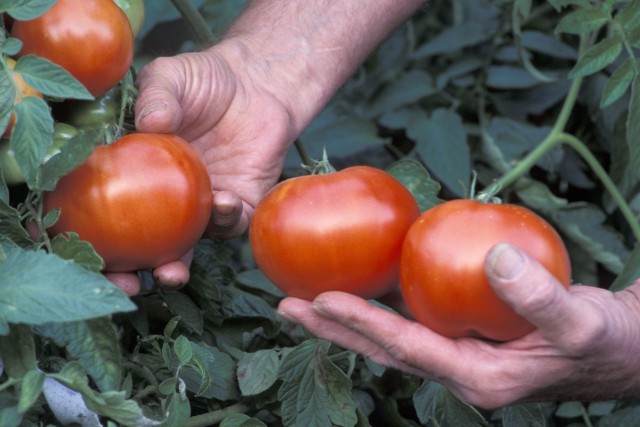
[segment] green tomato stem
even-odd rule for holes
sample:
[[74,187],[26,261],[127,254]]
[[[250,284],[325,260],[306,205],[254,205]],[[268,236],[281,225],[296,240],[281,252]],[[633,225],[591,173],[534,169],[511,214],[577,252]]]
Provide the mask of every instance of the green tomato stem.
[[201,48],[208,48],[214,43],[215,37],[204,18],[197,8],[188,0],[171,0],[174,5],[185,21],[197,45]]
[[185,427],[204,427],[212,425],[216,425],[222,421],[231,413],[245,413],[249,410],[248,406],[242,403],[238,403],[222,409],[207,413],[198,415],[192,417],[186,422]]

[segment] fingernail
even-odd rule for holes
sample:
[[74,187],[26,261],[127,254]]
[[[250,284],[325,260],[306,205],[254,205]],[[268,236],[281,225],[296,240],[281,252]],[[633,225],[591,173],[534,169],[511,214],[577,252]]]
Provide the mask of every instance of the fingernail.
[[508,244],[499,244],[490,251],[488,259],[488,264],[490,272],[502,279],[515,279],[522,271],[525,264],[525,259],[519,250]]
[[153,103],[145,106],[140,112],[137,116],[137,120],[141,120],[142,119],[148,115],[154,112],[164,110],[166,109],[166,105],[161,103]]

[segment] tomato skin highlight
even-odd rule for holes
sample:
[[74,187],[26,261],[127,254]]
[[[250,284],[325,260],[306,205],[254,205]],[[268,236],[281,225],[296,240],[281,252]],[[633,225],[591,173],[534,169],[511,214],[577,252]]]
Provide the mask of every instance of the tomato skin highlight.
[[107,272],[125,272],[151,268],[177,260],[192,248],[205,230],[210,218],[212,207],[212,192],[209,177],[202,159],[189,143],[174,135],[141,133],[135,133],[124,136],[110,145],[98,147],[81,166],[60,180],[54,190],[44,194],[44,206],[46,211],[61,207],[60,219],[49,229],[52,234],[76,231],[81,239],[91,242],[97,253],[104,258]]
[[276,185],[263,199],[256,209],[252,219],[249,236],[254,257],[259,267],[272,282],[288,295],[309,300],[325,291],[336,290],[347,292],[369,299],[385,295],[397,286],[400,252],[405,235],[410,226],[419,215],[419,209],[413,196],[400,182],[384,171],[366,166],[354,166],[332,173],[291,178]]
[[515,245],[546,267],[565,287],[569,287],[571,279],[571,267],[568,253],[560,236],[545,220],[526,208],[510,204],[491,204],[470,200],[452,200],[439,205],[423,213],[407,233],[402,252],[400,276],[403,295],[410,311],[418,321],[438,333],[451,338],[466,337],[479,337],[499,341],[506,341],[518,338],[532,331],[535,327],[521,317],[495,294],[484,272],[484,265],[487,252],[496,244],[507,243]]
[[124,77],[132,63],[134,46],[132,29],[126,14],[111,0],[58,0],[50,9],[38,18],[27,21],[15,21],[12,27],[12,35],[22,41],[23,45],[19,55],[34,54],[48,59],[61,66],[82,83],[92,95],[97,96],[104,94]]

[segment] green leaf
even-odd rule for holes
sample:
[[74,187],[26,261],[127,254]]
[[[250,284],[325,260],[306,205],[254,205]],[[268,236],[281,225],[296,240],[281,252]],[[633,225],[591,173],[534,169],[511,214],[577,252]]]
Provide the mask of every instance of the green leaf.
[[27,184],[35,185],[37,168],[43,163],[53,139],[53,119],[47,103],[38,97],[27,97],[14,106],[16,121],[10,139],[10,145],[15,155],[16,160],[24,175]]
[[180,370],[180,377],[186,384],[189,390],[204,398],[225,401],[238,398],[236,390],[236,365],[229,355],[214,347],[201,343],[196,343],[192,341],[191,346],[196,364],[191,364]]
[[278,298],[282,298],[286,296],[286,294],[276,287],[264,274],[259,268],[249,270],[245,270],[237,274],[236,279],[237,283],[243,287],[260,291]]
[[77,233],[70,232],[66,235],[59,234],[52,239],[51,243],[54,253],[64,259],[73,261],[90,271],[99,272],[104,268],[104,260],[97,254],[92,246],[89,242],[80,240]]
[[640,417],[640,406],[636,405],[633,405],[628,407],[619,409],[612,413],[603,417],[598,420],[598,427],[611,427],[630,426],[634,426],[637,422]]
[[58,65],[44,58],[33,55],[27,55],[19,58],[14,68],[14,72],[20,72],[26,83],[43,94],[48,96],[62,98],[71,98],[83,100],[90,100],[95,99],[81,83],[64,69]]
[[0,424],[4,427],[18,427],[22,425],[23,414],[18,410],[17,406],[12,406],[8,407],[4,406],[0,411]]
[[0,352],[2,358],[4,369],[9,377],[18,379],[24,377],[28,372],[37,368],[36,351],[34,338],[30,325],[13,324],[7,334],[0,335]]
[[84,321],[57,323],[51,323],[36,327],[39,333],[52,339],[60,346],[65,347],[70,358],[78,361],[83,368],[93,379],[101,391],[111,391],[119,389],[122,378],[122,371],[121,348],[113,322],[107,317]]
[[250,417],[248,415],[240,413],[231,413],[221,422],[220,427],[266,427],[268,426],[258,419]]
[[88,271],[72,262],[64,260],[57,256],[38,251],[30,251],[11,247],[6,250],[7,257],[0,265],[0,334],[6,334],[8,330],[8,322],[36,325],[51,322],[67,322],[95,318],[117,313],[135,310],[137,308],[124,293],[102,275]]
[[609,288],[613,292],[617,292],[631,285],[636,279],[640,278],[640,245],[636,245],[626,262],[623,268]]
[[470,151],[467,142],[467,134],[460,116],[455,112],[444,109],[437,109],[432,114],[429,120],[411,124],[407,129],[407,135],[417,143],[416,149],[425,165],[438,179],[445,186],[456,195],[463,196],[468,191],[471,173]]
[[423,70],[415,69],[410,69],[395,79],[388,85],[376,96],[372,99],[366,108],[366,113],[367,117],[376,117],[383,113],[387,113],[401,107],[413,104],[425,97],[435,92],[432,76]]
[[28,233],[22,225],[19,212],[4,201],[0,199],[0,240],[8,239],[15,244],[25,248],[33,247],[35,244],[30,238]]
[[636,176],[640,178],[640,75],[636,75],[631,85],[631,91],[627,116],[626,123],[626,142],[628,146],[631,162],[630,167],[636,171]]
[[418,203],[421,213],[442,202],[438,197],[441,188],[439,183],[431,178],[427,170],[419,162],[409,159],[402,159],[390,165],[386,170],[389,173],[402,183],[412,194]]
[[415,59],[424,59],[429,57],[458,51],[467,47],[474,46],[486,42],[493,36],[494,30],[491,26],[480,20],[473,20],[446,29],[430,39],[413,52],[412,57]]
[[202,311],[190,297],[180,292],[172,292],[168,291],[161,294],[162,299],[167,305],[173,314],[180,317],[182,323],[191,329],[195,333],[199,335],[203,334],[203,315]]
[[573,60],[577,58],[577,53],[576,49],[562,41],[558,37],[538,31],[523,31],[522,36],[522,42],[523,46],[532,51],[544,54],[554,58]]
[[1,48],[2,52],[8,56],[13,56],[17,55],[22,48],[22,42],[16,38],[10,37],[2,44]]
[[565,402],[561,402],[555,412],[555,415],[560,418],[579,418],[583,416],[586,412],[583,402],[571,401],[567,401]]
[[488,424],[484,417],[471,406],[463,402],[457,398],[441,385],[432,381],[425,381],[416,391],[413,397],[415,408],[419,419],[423,424],[436,423],[435,425],[446,427],[467,426],[487,426]]
[[253,396],[264,392],[273,386],[278,379],[278,374],[284,358],[291,352],[292,348],[284,348],[282,349],[274,349],[262,350],[252,353],[244,353],[238,364],[237,377],[240,390],[243,396]]
[[540,404],[536,403],[531,403],[529,404],[515,404],[505,407],[502,412],[502,423],[503,427],[519,427],[523,426],[532,427],[547,427],[547,421]]
[[631,85],[635,73],[633,67],[634,59],[628,58],[609,77],[601,95],[600,108],[604,108],[618,100],[625,94]]
[[182,366],[186,365],[190,362],[194,355],[191,343],[186,337],[181,335],[182,336],[177,337],[174,343],[174,351],[178,359],[178,363]]
[[27,372],[23,378],[20,393],[18,408],[20,412],[25,413],[35,404],[41,393],[45,377],[44,373],[36,369],[34,369]]
[[8,12],[14,19],[21,20],[30,20],[36,18],[44,13],[55,4],[56,0],[0,0],[0,12]]
[[621,26],[626,29],[632,29],[637,27],[640,23],[640,0],[631,0],[617,13],[614,19]]
[[84,162],[94,150],[102,141],[102,131],[97,129],[87,130],[80,129],[76,135],[65,143],[59,150],[60,151],[47,160],[44,164],[40,166],[37,172],[36,182],[34,183],[32,188],[40,190],[49,191],[53,190],[59,179],[69,173]]
[[178,392],[174,392],[171,398],[167,411],[167,418],[160,426],[166,427],[181,426],[186,425],[187,422],[191,414],[191,406],[189,401],[190,400],[182,396]]
[[7,67],[0,67],[0,134],[4,133],[9,122],[16,96],[16,88],[11,73]]
[[614,273],[621,272],[629,256],[629,252],[624,243],[623,237],[614,229],[606,224],[607,215],[597,206],[581,202],[571,204],[551,214],[555,223],[567,238],[572,240],[610,271]]
[[328,356],[330,342],[318,340],[308,340],[303,342],[290,352],[283,362],[281,366],[279,375],[283,382],[278,392],[278,398],[281,402],[282,420],[284,425],[292,427],[330,427],[334,426],[351,427],[357,423],[356,406],[351,396],[351,382],[344,372],[331,362]]
[[[528,71],[519,67],[508,65],[493,65],[488,68],[486,83],[487,87],[498,89],[524,89],[533,87],[540,84],[541,80],[537,78]],[[552,73],[547,73],[551,76],[552,76]]]
[[599,42],[587,50],[568,75],[572,78],[582,77],[593,74],[603,69],[611,64],[616,60],[623,48],[622,42],[617,38],[608,38]]
[[563,16],[563,17],[556,26],[555,31],[557,33],[564,33],[581,35],[596,31],[606,24],[610,18],[608,14],[603,10],[595,8],[590,8],[586,9],[580,9],[570,12]]

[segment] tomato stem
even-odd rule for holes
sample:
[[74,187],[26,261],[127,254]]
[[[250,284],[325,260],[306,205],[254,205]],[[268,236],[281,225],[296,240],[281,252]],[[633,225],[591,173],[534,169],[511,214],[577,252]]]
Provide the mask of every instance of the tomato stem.
[[186,23],[197,45],[201,48],[206,48],[211,46],[215,42],[215,37],[204,18],[197,8],[188,0],[171,0],[173,4],[179,12]]
[[204,427],[217,424],[224,420],[230,413],[245,413],[249,410],[248,406],[242,403],[236,403],[238,404],[231,405],[225,408],[207,413],[190,417],[184,426],[189,427]]

